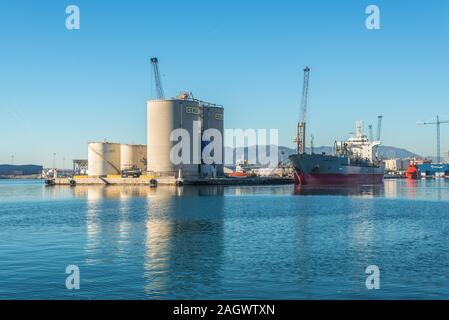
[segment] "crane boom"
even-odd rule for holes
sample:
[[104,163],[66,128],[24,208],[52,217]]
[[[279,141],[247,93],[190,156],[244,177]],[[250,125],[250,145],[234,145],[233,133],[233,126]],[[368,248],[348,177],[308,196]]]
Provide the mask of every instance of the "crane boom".
[[310,68],[306,66],[303,70],[304,71],[303,88],[301,104],[300,115],[300,119],[297,126],[297,130],[295,139],[296,145],[296,150],[298,154],[302,154],[306,152],[305,139],[306,141],[306,126],[307,114],[308,96],[309,80]]
[[376,140],[379,141],[380,141],[381,136],[381,132],[382,120],[383,116],[381,115],[379,115],[378,118],[377,133]]
[[163,89],[162,84],[159,68],[158,63],[158,58],[154,57],[150,59],[150,61],[153,67],[153,74],[155,83],[156,91],[156,98],[160,100],[162,100],[165,98]]
[[303,71],[304,71],[303,88],[301,104],[301,110],[300,121],[306,123],[307,117],[308,94],[310,68],[306,66]]

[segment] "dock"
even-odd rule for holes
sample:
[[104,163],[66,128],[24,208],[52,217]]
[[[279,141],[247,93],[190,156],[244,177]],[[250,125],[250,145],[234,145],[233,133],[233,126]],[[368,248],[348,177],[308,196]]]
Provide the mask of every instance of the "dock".
[[181,181],[173,177],[158,177],[144,176],[137,178],[107,177],[75,177],[71,178],[58,178],[52,179],[48,185],[57,185],[61,186],[65,185],[74,187],[78,185],[147,185],[149,186],[153,184],[155,179],[158,185],[228,185],[270,185],[293,184],[294,182],[293,178],[289,177],[252,177],[238,178],[228,177],[206,178],[186,178]]

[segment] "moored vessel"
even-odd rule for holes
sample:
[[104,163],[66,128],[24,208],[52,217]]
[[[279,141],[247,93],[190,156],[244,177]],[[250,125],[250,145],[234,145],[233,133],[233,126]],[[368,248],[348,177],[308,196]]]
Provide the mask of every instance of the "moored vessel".
[[355,136],[345,141],[335,142],[333,155],[300,153],[289,156],[294,166],[295,172],[295,180],[297,184],[306,185],[327,185],[350,184],[378,184],[382,183],[385,172],[384,165],[377,155],[378,147],[381,141],[370,141],[363,132],[363,121],[358,121],[356,125],[357,131]]

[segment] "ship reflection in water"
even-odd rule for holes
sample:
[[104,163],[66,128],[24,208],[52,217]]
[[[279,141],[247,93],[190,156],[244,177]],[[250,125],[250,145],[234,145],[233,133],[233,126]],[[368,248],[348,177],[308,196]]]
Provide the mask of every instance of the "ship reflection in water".
[[354,196],[373,197],[383,195],[385,190],[382,185],[373,185],[339,186],[305,186],[295,185],[294,190],[294,195],[333,195],[350,196]]
[[398,180],[390,180],[385,180],[383,184],[369,185],[356,185],[348,186],[344,185],[332,186],[311,186],[307,185],[303,186],[297,185],[294,186],[293,195],[308,196],[314,195],[319,196],[344,196],[370,198],[404,199],[415,200],[426,200],[449,201],[449,179],[417,180],[402,179]]

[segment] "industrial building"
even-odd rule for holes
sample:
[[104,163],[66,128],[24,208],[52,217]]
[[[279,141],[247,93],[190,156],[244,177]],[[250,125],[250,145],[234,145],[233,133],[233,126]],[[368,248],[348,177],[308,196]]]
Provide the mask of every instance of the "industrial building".
[[420,176],[425,177],[441,177],[445,176],[448,177],[449,175],[449,164],[445,164],[437,163],[436,164],[430,163],[423,163],[417,165],[417,169],[419,173]]
[[[224,111],[223,107],[214,105],[206,104],[201,104],[202,118],[201,116],[202,124],[202,128],[203,132],[209,129],[214,129],[218,130],[221,134],[222,140],[220,141],[222,148],[221,152],[222,156],[222,160],[219,164],[211,165],[206,164],[202,163],[201,168],[201,176],[223,176],[224,174],[224,134]],[[202,141],[202,151],[208,145],[211,141]],[[206,159],[202,159],[203,163]]]
[[15,165],[4,164],[0,165],[0,176],[20,176],[37,175],[41,174],[43,169],[43,166],[39,165]]
[[[88,142],[88,176],[99,177],[121,175],[124,169],[138,169],[154,177],[169,177],[175,179],[192,179],[208,177],[219,177],[224,175],[223,166],[223,154],[224,110],[222,106],[195,99],[189,94],[184,93],[173,99],[150,100],[147,104],[147,145],[135,144],[124,144],[108,142]],[[216,129],[220,134],[221,141],[214,141],[221,149],[222,159],[217,163],[205,163],[207,159],[202,159],[202,151],[212,141],[203,141],[203,133],[210,129]],[[187,161],[175,164],[171,156],[172,148],[179,143],[182,139],[189,141],[187,150],[181,149],[185,153]],[[183,137],[178,141],[172,141],[172,135],[177,129],[183,129],[188,133],[188,137]]]
[[388,172],[395,172],[406,171],[410,163],[410,160],[408,159],[386,159],[388,160],[384,160],[385,166],[385,170]]

